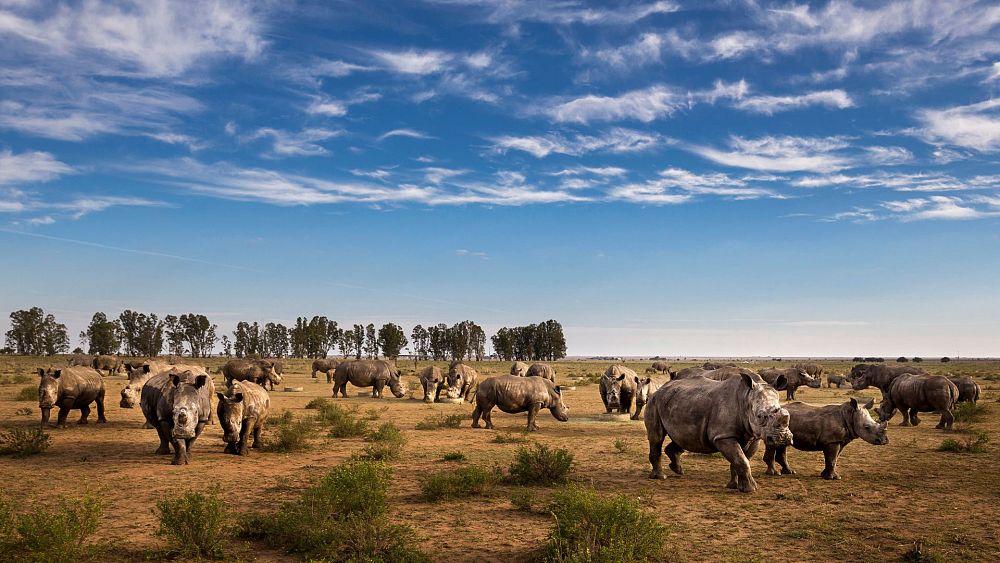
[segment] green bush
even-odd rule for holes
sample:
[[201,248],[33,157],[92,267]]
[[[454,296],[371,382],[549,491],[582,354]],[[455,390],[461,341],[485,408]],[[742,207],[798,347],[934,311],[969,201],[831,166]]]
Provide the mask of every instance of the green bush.
[[9,550],[8,546],[14,542],[16,529],[16,521],[13,503],[12,503],[0,497],[0,555]]
[[381,425],[366,437],[367,444],[363,449],[359,457],[371,461],[392,461],[398,459],[407,441],[401,430],[390,421]]
[[0,455],[10,455],[16,458],[23,458],[44,452],[50,445],[49,441],[50,435],[37,428],[12,428],[10,431],[0,432]]
[[902,557],[902,561],[909,563],[939,563],[945,561],[942,557],[930,552],[924,547],[923,543],[918,541],[914,543],[911,547]]
[[626,453],[629,448],[628,441],[622,438],[617,438],[614,442],[614,446],[616,450],[620,453]]
[[982,421],[990,409],[984,404],[974,404],[970,402],[964,402],[957,405],[953,412],[955,422],[970,423]]
[[492,491],[500,480],[501,476],[497,469],[490,470],[476,466],[463,466],[455,469],[434,473],[420,477],[419,481],[422,494],[425,499],[435,501],[486,494]]
[[31,511],[22,515],[17,518],[16,529],[19,537],[18,550],[29,555],[31,560],[50,562],[71,562],[87,557],[92,548],[86,543],[96,530],[103,511],[101,502],[96,495],[89,493],[78,499],[60,499],[59,505],[52,509],[32,507]]
[[336,561],[381,562],[425,562],[431,559],[406,543],[414,533],[408,526],[387,523],[389,506],[386,490],[391,482],[391,468],[378,462],[354,460],[334,468],[317,484],[305,490],[299,499],[285,504],[275,514],[253,514],[242,517],[239,530],[241,536],[265,541],[269,545],[307,558]]
[[[14,375],[11,381],[14,384],[25,384],[30,383],[35,380],[35,377],[29,375],[23,374]],[[37,387],[36,392],[37,394]]]
[[330,404],[320,408],[316,418],[319,423],[330,428],[329,433],[329,437],[340,438],[356,437],[365,435],[368,430],[368,422],[357,418],[357,408],[349,410],[335,404]]
[[295,420],[290,410],[285,410],[280,416],[268,418],[272,422],[270,427],[265,427],[268,431],[262,449],[271,452],[296,452],[308,450],[311,446],[308,439],[313,427],[309,421],[301,420]]
[[224,499],[215,492],[206,494],[189,491],[179,497],[157,501],[159,524],[157,535],[170,541],[170,553],[186,559],[197,557],[222,558],[225,554],[225,547],[231,533],[230,520]]
[[461,414],[452,414],[450,415],[437,415],[429,417],[417,423],[415,427],[419,430],[433,430],[441,428],[459,428],[464,418]]
[[553,528],[549,535],[545,561],[560,563],[568,562],[581,563],[653,562],[663,560],[666,531],[655,516],[643,510],[639,501],[620,495],[607,498],[599,496],[595,490],[578,487],[569,487],[556,493],[549,508],[554,518]]
[[515,509],[528,512],[532,512],[537,502],[537,497],[535,492],[530,489],[519,489],[511,492],[508,498]]
[[307,403],[304,408],[309,409],[322,410],[331,406],[331,402],[328,398],[319,397],[318,398],[314,398]]
[[543,444],[537,443],[532,446],[524,446],[520,447],[509,469],[510,479],[513,483],[521,485],[538,485],[547,486],[555,484],[564,484],[568,482],[568,475],[573,466],[573,455],[563,448],[551,449]]
[[528,441],[526,437],[522,436],[516,436],[508,432],[500,432],[495,435],[492,441],[499,444],[524,443]]
[[21,388],[15,398],[16,401],[39,401],[39,388],[36,386],[27,386],[22,388]]
[[944,440],[937,450],[943,452],[962,453],[974,453],[972,454],[984,453],[989,440],[988,434],[984,432],[980,432],[973,436],[968,436],[962,440],[958,440],[950,438]]
[[443,455],[441,459],[444,461],[450,461],[463,462],[467,460],[467,458],[464,453],[460,452],[448,452]]

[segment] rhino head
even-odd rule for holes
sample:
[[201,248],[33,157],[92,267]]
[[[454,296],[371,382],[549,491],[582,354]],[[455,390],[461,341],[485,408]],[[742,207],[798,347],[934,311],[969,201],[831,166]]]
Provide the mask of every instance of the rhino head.
[[873,420],[869,412],[874,403],[874,399],[869,399],[869,401],[863,405],[858,403],[853,397],[850,401],[851,411],[853,415],[851,420],[854,433],[863,440],[874,445],[883,445],[888,444],[888,439],[887,430],[888,422],[884,421],[877,423]]
[[48,373],[43,369],[39,367],[38,372],[40,378],[40,382],[38,391],[39,399],[39,405],[41,412],[41,425],[43,426],[48,423],[51,410],[56,404],[58,400],[61,374],[62,369],[50,369]]
[[228,396],[221,392],[217,392],[217,395],[220,407],[219,412],[219,420],[224,432],[223,440],[230,444],[234,444],[238,442],[241,435],[244,417],[244,395],[241,393],[236,393],[232,396]]
[[550,394],[550,403],[548,407],[553,417],[562,422],[567,422],[569,419],[569,409],[562,400],[561,389],[558,385],[553,387],[553,393]]
[[[421,377],[421,384],[423,388],[423,402],[432,403],[437,389],[441,382],[439,370],[431,369],[429,373]],[[449,390],[449,397],[450,395],[450,388]]]
[[648,401],[652,385],[652,381],[650,377],[643,378],[635,377],[636,386],[635,405],[635,410],[631,417],[632,420],[638,420],[645,405]]
[[463,373],[456,369],[453,365],[446,376],[447,382],[447,398],[454,399],[459,397],[461,393],[461,386],[463,379]]
[[403,398],[408,392],[408,387],[400,381],[401,371],[397,368],[393,367],[390,371],[390,375],[388,383],[390,390],[396,398]]
[[276,370],[274,365],[270,363],[263,365],[264,371],[264,375],[265,381],[269,382],[273,385],[280,385],[283,379],[281,374]]
[[206,375],[198,375],[193,383],[188,383],[181,379],[189,379],[191,372],[187,371],[182,374],[174,374],[170,376],[172,413],[173,423],[172,436],[177,439],[190,439],[196,437],[196,431],[201,414],[201,396],[200,389],[206,385],[208,379]]
[[625,374],[617,375],[617,370],[610,374],[606,374],[602,376],[605,387],[607,403],[609,407],[615,408],[619,407],[621,399],[621,382],[625,379]]
[[131,386],[133,384],[128,384],[122,389],[121,393],[120,408],[134,408],[137,401],[138,401],[140,393],[140,388]]
[[893,417],[897,409],[890,397],[884,396],[879,406],[876,411],[880,423],[887,423]]
[[741,378],[747,389],[748,422],[753,435],[757,438],[763,438],[766,445],[778,446],[791,444],[793,437],[788,425],[790,420],[790,416],[787,410],[781,407],[777,392],[774,388],[760,381],[756,381],[750,374],[742,373]]
[[860,364],[853,367],[849,377],[850,382],[854,390],[860,390],[867,389],[872,384],[871,377],[871,373],[874,366],[869,364]]
[[821,388],[821,380],[819,377],[815,377],[811,375],[804,369],[799,369],[798,374],[799,380],[809,388]]

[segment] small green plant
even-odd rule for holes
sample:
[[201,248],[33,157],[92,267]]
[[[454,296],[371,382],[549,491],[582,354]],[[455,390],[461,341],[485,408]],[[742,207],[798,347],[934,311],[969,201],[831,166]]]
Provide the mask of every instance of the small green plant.
[[33,560],[38,561],[70,562],[85,558],[92,548],[86,543],[97,529],[103,510],[102,504],[96,495],[87,492],[82,498],[71,499],[61,498],[57,507],[50,509],[33,508],[30,512],[20,515],[17,519],[16,528],[19,539],[18,546],[20,551],[30,553]]
[[364,420],[371,421],[376,421],[380,419],[381,415],[387,411],[389,407],[384,407],[378,408],[372,407],[365,410]]
[[499,432],[494,436],[493,443],[503,444],[524,443],[528,441],[526,437],[522,436],[517,436],[508,432]]
[[15,398],[16,401],[38,401],[39,397],[39,391],[38,387],[34,386],[27,386],[21,388]]
[[10,455],[16,458],[23,458],[44,452],[49,446],[49,434],[45,433],[40,428],[20,428],[11,428],[13,429],[4,432],[0,432],[0,455]]
[[170,541],[170,553],[185,559],[197,557],[220,558],[225,555],[225,548],[230,536],[230,520],[224,499],[217,492],[203,493],[189,491],[178,497],[157,501],[157,509],[159,520],[157,535]]
[[909,563],[937,563],[944,561],[941,557],[926,550],[922,542],[916,541],[911,547],[902,557],[902,561]]
[[553,563],[576,562],[653,562],[662,560],[667,532],[655,516],[643,510],[639,502],[622,494],[607,498],[600,497],[595,490],[578,487],[569,487],[554,494],[550,508],[554,521],[549,537],[545,560]]
[[532,512],[537,503],[537,495],[532,489],[518,489],[511,492],[509,496],[509,499],[513,507],[518,510],[528,512]]
[[304,407],[306,409],[322,410],[329,407],[332,403],[329,399],[321,397],[311,399]]
[[464,453],[455,451],[457,452],[448,452],[443,455],[441,459],[444,461],[448,461],[463,462],[467,460],[467,458]]
[[616,438],[614,445],[615,449],[620,453],[626,453],[629,449],[628,443],[625,439],[621,438]]
[[981,422],[989,411],[989,408],[984,404],[974,404],[970,402],[964,402],[957,405],[953,412],[955,422],[966,423]]
[[360,420],[357,416],[358,412],[356,407],[350,410],[344,408],[335,404],[329,404],[319,409],[316,418],[319,423],[329,427],[329,436],[335,438],[340,438],[357,437],[365,435],[368,431],[368,423],[364,420]]
[[573,455],[567,450],[561,448],[551,449],[544,444],[536,443],[532,446],[523,446],[519,448],[509,469],[509,477],[512,482],[519,485],[534,485],[549,486],[555,484],[564,484],[568,482],[568,476],[573,466]]
[[16,527],[16,521],[13,503],[3,498],[0,498],[0,554],[6,553],[7,547],[14,542]]
[[401,430],[390,421],[381,425],[366,437],[367,444],[360,453],[360,458],[375,461],[393,461],[399,457],[407,441]]
[[424,498],[433,501],[487,494],[491,492],[500,480],[500,472],[495,469],[491,470],[476,466],[465,466],[454,469],[430,474],[423,476],[419,479],[421,491]]
[[295,420],[290,410],[286,410],[278,417],[273,417],[268,420],[278,420],[269,427],[266,427],[268,434],[262,449],[271,452],[295,452],[308,450],[311,446],[308,439],[313,427],[311,422],[304,420]]
[[24,384],[31,383],[35,378],[31,376],[24,374],[18,374],[14,375],[11,381],[14,384]]
[[415,428],[419,430],[433,430],[441,428],[459,428],[464,418],[461,414],[452,414],[450,415],[437,415],[426,418],[416,424]]
[[26,407],[21,407],[23,408],[18,408],[15,412],[16,415],[21,416],[30,416],[34,413],[33,409]]
[[280,414],[270,416],[266,421],[268,425],[279,425],[284,423],[288,423],[294,420],[294,416],[292,412],[288,409],[284,409]]
[[984,453],[989,440],[988,434],[984,432],[979,432],[974,435],[970,435],[961,440],[949,438],[944,440],[938,448],[938,451],[944,452],[961,453],[970,453],[975,454]]

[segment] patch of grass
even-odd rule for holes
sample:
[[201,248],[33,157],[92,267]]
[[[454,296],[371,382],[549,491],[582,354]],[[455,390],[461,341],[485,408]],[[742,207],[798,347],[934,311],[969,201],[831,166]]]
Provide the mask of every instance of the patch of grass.
[[357,417],[358,413],[356,407],[349,410],[335,404],[329,404],[320,409],[316,416],[316,420],[321,424],[330,427],[328,435],[334,438],[340,438],[357,437],[365,435],[368,430],[368,425],[367,421],[361,420]]
[[381,425],[366,437],[367,444],[358,456],[361,459],[386,462],[398,459],[407,441],[401,430],[390,421]]
[[36,378],[25,374],[17,374],[11,379],[11,383],[16,384],[25,384],[30,383]]
[[599,383],[603,373],[598,372],[596,373],[587,373],[580,376],[576,383],[577,386],[582,386]]
[[988,434],[984,432],[978,432],[974,436],[970,435],[961,440],[957,440],[952,438],[945,439],[938,448],[938,451],[944,452],[961,453],[970,453],[975,454],[984,453],[989,440]]
[[322,410],[331,406],[332,404],[330,400],[326,398],[322,397],[312,398],[305,406],[304,409]]
[[305,490],[300,498],[285,504],[274,514],[246,514],[240,521],[239,534],[243,537],[262,540],[269,545],[314,560],[369,562],[429,562],[430,558],[408,543],[414,532],[408,526],[391,523],[386,515],[389,509],[386,491],[390,485],[392,470],[384,464],[370,461],[354,460],[334,468],[317,484]]
[[433,430],[441,428],[459,428],[464,418],[461,414],[442,415],[438,414],[424,419],[416,424],[415,428],[419,430]]
[[498,432],[494,437],[492,442],[500,444],[525,443],[529,440],[525,436],[517,436],[508,432]]
[[974,404],[970,402],[964,402],[957,405],[953,412],[954,418],[956,422],[968,423],[979,422],[988,414],[989,408],[983,404]]
[[602,498],[595,490],[579,487],[569,487],[554,494],[550,509],[554,519],[553,528],[549,535],[545,560],[552,563],[585,562],[647,562],[662,561],[667,533],[654,515],[644,511],[640,502],[623,495]]
[[29,560],[51,562],[68,562],[80,560],[92,555],[93,547],[87,544],[89,539],[96,531],[103,512],[102,501],[94,494],[88,493],[81,497],[73,499],[62,498],[57,506],[51,509],[34,507],[28,512],[17,517],[16,522],[17,539],[15,544],[16,550],[27,555]]
[[33,409],[27,407],[23,407],[16,410],[15,414],[19,416],[30,416],[34,413]]
[[455,451],[457,452],[448,452],[443,455],[441,459],[444,461],[448,461],[463,462],[467,460],[467,458],[464,453]]
[[39,390],[37,386],[28,386],[21,388],[15,398],[16,401],[37,401],[39,398]]
[[9,547],[14,541],[16,530],[16,523],[13,503],[0,497],[0,554],[6,553],[9,549]]
[[532,446],[523,446],[519,448],[509,468],[509,477],[512,482],[519,485],[534,485],[549,486],[555,484],[564,484],[568,482],[568,476],[573,466],[573,456],[568,450],[560,448],[552,449],[542,443],[536,443]]
[[262,447],[263,451],[276,452],[296,452],[305,451],[311,448],[308,438],[314,426],[308,421],[295,419],[290,410],[285,410],[280,416],[270,418],[271,425],[268,429],[267,439]]
[[616,450],[620,453],[626,453],[629,449],[628,443],[625,439],[621,438],[617,438],[614,442],[614,446]]
[[230,519],[225,501],[217,492],[203,493],[189,491],[178,497],[157,501],[159,528],[156,534],[168,540],[170,554],[186,559],[201,557],[217,559],[224,557],[226,545],[231,535]]
[[914,543],[911,547],[902,557],[902,561],[910,563],[938,563],[944,561],[944,559],[937,555],[930,552],[924,547],[923,543],[918,541]]
[[376,421],[380,419],[382,414],[386,412],[390,408],[387,406],[379,408],[372,407],[365,410],[364,420],[371,421]]
[[44,452],[50,445],[50,435],[37,428],[14,428],[4,432],[0,432],[0,455],[10,455],[16,458],[23,458]]
[[421,492],[424,498],[431,501],[439,501],[447,499],[458,498],[487,494],[494,490],[501,477],[500,472],[496,469],[487,469],[477,466],[464,466],[458,468],[430,474],[419,478]]
[[519,489],[511,492],[509,496],[509,499],[513,507],[518,510],[528,512],[532,512],[537,504],[537,495],[532,489]]

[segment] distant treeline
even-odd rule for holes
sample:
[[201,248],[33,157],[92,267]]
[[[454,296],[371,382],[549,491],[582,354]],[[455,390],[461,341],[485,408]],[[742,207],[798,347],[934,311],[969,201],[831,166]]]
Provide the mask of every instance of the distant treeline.
[[[222,355],[241,357],[287,357],[316,358],[338,353],[344,357],[397,358],[412,343],[411,355],[419,359],[450,360],[469,359],[482,360],[486,355],[486,334],[480,325],[468,320],[450,326],[442,323],[425,328],[419,324],[412,328],[409,340],[400,325],[388,322],[377,329],[374,324],[342,326],[324,316],[298,317],[293,328],[277,323],[239,322],[232,338],[227,335],[217,336],[217,327],[204,315],[194,313],[160,316],[125,310],[114,320],[102,312],[95,313],[87,329],[78,334],[82,345],[73,352],[95,354],[119,354],[154,357],[164,353],[197,357],[211,356],[220,345]],[[50,355],[70,352],[70,341],[66,326],[38,307],[10,313],[11,328],[6,334],[5,354]],[[566,344],[562,326],[556,321],[551,320],[535,325],[500,329],[491,339],[496,355],[504,360],[555,360],[566,356]]]

